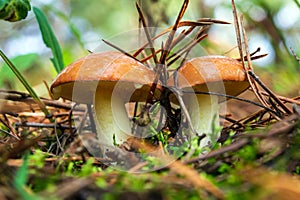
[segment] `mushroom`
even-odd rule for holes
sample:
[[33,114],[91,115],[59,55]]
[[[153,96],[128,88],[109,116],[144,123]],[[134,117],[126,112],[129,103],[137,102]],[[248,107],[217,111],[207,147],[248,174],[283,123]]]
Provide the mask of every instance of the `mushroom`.
[[[146,101],[151,86],[155,76],[154,72],[136,60],[120,52],[102,52],[100,53],[93,53],[76,61],[65,68],[57,77],[53,82],[50,89],[56,99],[60,97],[80,103],[93,104],[94,109],[97,134],[104,151],[124,142],[131,136],[131,129],[129,117],[125,107],[125,102],[135,102]],[[154,95],[157,95],[158,90],[156,90]]]
[[[212,141],[217,140],[220,135],[220,131],[216,131],[213,127],[220,127],[219,122],[219,103],[226,100],[226,97],[222,96],[208,94],[207,92],[236,96],[246,90],[249,86],[243,66],[240,62],[232,58],[221,56],[204,56],[202,57],[197,57],[187,61],[177,72],[177,87],[183,91],[183,95],[182,98],[189,114],[194,130],[199,134],[205,134],[208,136],[201,140],[200,147],[207,146]],[[168,80],[168,87],[174,87],[174,73]],[[178,104],[178,101],[174,95],[170,97],[172,102]],[[194,133],[190,133],[192,139],[196,136]]]

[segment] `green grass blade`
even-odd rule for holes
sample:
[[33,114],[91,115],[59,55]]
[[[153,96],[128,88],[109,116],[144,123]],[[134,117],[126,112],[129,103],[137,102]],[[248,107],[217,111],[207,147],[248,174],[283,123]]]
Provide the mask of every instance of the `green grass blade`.
[[299,9],[300,7],[300,3],[296,0],[294,0],[294,1],[298,7]]
[[26,189],[25,189],[28,178],[28,170],[29,172],[28,165],[28,156],[29,152],[25,153],[23,160],[23,164],[21,166],[16,172],[16,174],[13,181],[15,187],[22,199],[27,200],[42,200],[39,197],[29,193]]
[[50,117],[51,116],[48,110],[47,110],[45,105],[40,99],[33,89],[29,84],[24,77],[12,62],[8,59],[4,53],[0,50],[0,55],[5,62],[10,68],[23,85],[32,97],[37,103],[43,112],[45,113],[46,117]]
[[16,171],[16,174],[14,178],[14,186],[22,197],[22,198],[27,199],[31,198],[30,197],[30,195],[24,190],[24,186],[26,183],[28,176],[28,154],[27,152],[24,156],[23,163],[20,168]]
[[59,73],[64,67],[62,52],[56,37],[53,31],[47,18],[43,12],[43,11],[35,7],[33,7],[33,10],[39,25],[43,40],[46,46],[51,49],[53,56],[53,58],[50,58],[54,66],[57,73]]
[[[27,54],[19,55],[15,57],[10,59],[12,63],[14,63],[15,66],[18,66],[18,69],[21,73],[31,68],[37,61],[39,57],[38,54],[34,53],[29,53]],[[0,72],[1,76],[0,83],[0,87],[3,87],[4,83],[9,80],[11,86],[14,88],[16,83],[16,77],[12,71],[7,64],[3,63],[4,64],[0,64]]]
[[82,36],[79,29],[77,28],[75,24],[71,22],[70,18],[62,11],[52,6],[46,6],[46,8],[50,10],[58,17],[67,23],[71,32],[76,39],[79,44],[84,51],[86,51],[82,37]]

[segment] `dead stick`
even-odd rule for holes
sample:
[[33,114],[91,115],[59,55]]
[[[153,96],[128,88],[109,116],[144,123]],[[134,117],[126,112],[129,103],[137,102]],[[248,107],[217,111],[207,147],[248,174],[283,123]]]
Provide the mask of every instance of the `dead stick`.
[[282,107],[284,111],[288,114],[291,114],[292,113],[289,108],[287,108],[285,104],[283,104],[281,100],[277,98],[277,97],[267,86],[262,83],[258,77],[258,76],[255,75],[252,71],[248,71],[248,73],[262,88],[269,94],[271,98],[273,98],[276,103],[281,107]]
[[239,140],[235,142],[234,142],[227,146],[225,146],[219,149],[212,151],[205,155],[202,155],[198,157],[190,159],[184,162],[184,163],[189,164],[197,162],[203,160],[207,160],[207,159],[215,157],[223,154],[227,152],[233,152],[238,150],[244,146],[249,143],[249,140],[245,138]]

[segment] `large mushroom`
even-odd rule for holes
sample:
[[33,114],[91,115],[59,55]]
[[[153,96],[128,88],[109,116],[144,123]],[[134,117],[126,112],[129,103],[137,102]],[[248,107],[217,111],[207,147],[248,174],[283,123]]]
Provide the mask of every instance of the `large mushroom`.
[[[183,100],[186,106],[191,119],[191,122],[195,130],[199,135],[206,134],[207,136],[201,140],[200,146],[203,147],[208,145],[211,141],[216,140],[219,136],[220,132],[212,129],[215,127],[219,127],[219,103],[227,99],[222,94],[228,95],[236,96],[246,90],[249,86],[244,69],[241,63],[232,58],[221,56],[204,56],[202,57],[197,57],[187,61],[178,71],[177,75],[177,87],[183,91]],[[175,86],[174,74],[168,79],[168,86],[173,87]],[[171,96],[171,102],[178,104],[177,99],[173,96]],[[191,133],[191,138],[197,136],[193,133]],[[208,92],[212,93],[214,94],[209,94]]]
[[[99,53],[93,53],[76,61],[65,68],[57,77],[53,82],[50,89],[56,99],[60,97],[80,103],[90,104],[94,105],[96,127],[100,143],[104,146],[105,151],[111,147],[125,142],[131,135],[131,130],[130,121],[125,106],[125,102],[137,102],[146,101],[153,81],[155,76],[154,72],[136,60],[120,52],[103,52]],[[155,90],[155,95],[158,90]]]

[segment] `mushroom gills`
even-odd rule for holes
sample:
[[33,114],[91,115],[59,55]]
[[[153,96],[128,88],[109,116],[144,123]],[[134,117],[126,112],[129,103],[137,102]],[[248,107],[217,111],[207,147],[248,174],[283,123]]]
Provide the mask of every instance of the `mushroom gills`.
[[[200,141],[200,147],[204,147],[208,145],[213,141],[216,141],[220,135],[220,131],[216,127],[220,127],[219,122],[219,110],[218,97],[213,95],[197,94],[198,95],[192,94],[184,94],[183,99],[187,108],[188,112],[190,116],[191,122],[195,130],[200,137],[203,133],[207,135]],[[189,134],[190,134],[192,140],[196,135],[190,130]]]
[[131,131],[130,122],[126,111],[125,104],[118,94],[114,93],[104,90],[98,89],[95,95],[94,109],[95,109],[96,126],[97,134],[99,139],[99,143],[102,144],[104,153],[110,150],[126,141],[130,136]]

